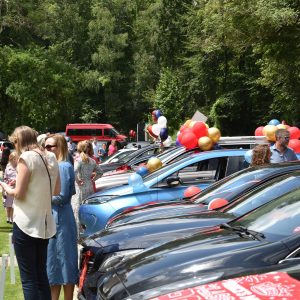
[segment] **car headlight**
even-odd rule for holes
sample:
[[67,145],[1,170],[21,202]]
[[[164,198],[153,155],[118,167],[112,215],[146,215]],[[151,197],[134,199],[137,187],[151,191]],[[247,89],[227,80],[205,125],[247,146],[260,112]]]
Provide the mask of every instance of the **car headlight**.
[[113,267],[117,265],[119,263],[138,254],[139,253],[145,249],[133,249],[131,250],[126,250],[112,253],[107,255],[102,263],[99,268],[99,272],[101,272],[105,273],[108,269]]
[[100,196],[92,198],[88,198],[83,201],[84,204],[99,204],[104,203],[117,196],[111,195],[102,195],[104,196]]
[[125,299],[127,300],[150,299],[154,298],[155,297],[182,290],[193,287],[216,281],[222,277],[224,273],[225,272],[213,272],[215,273],[210,273],[187,279],[180,281],[178,281],[171,283],[158,287],[135,294]]

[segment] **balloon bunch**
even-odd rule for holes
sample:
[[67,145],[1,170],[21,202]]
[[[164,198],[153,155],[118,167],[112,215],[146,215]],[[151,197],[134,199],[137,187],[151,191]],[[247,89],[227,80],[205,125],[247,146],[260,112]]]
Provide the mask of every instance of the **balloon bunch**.
[[277,119],[273,119],[265,126],[259,126],[255,131],[255,136],[265,136],[269,142],[274,142],[276,141],[275,132],[279,129],[284,129],[288,130],[290,134],[290,138],[289,142],[288,147],[292,148],[296,153],[300,153],[300,130],[299,128],[295,126],[291,126],[287,125],[283,120],[281,124]]
[[189,149],[194,148],[198,146],[203,151],[211,150],[214,146],[219,140],[221,136],[220,130],[218,128],[214,127],[209,128],[207,124],[201,121],[197,121],[187,120],[181,127],[177,137],[176,143],[179,147],[181,145]]
[[172,140],[172,139],[168,134],[167,124],[167,120],[165,116],[163,116],[161,111],[159,109],[157,110],[153,110],[151,114],[153,123],[155,124],[151,125],[148,125],[147,128],[148,133],[155,139],[160,139],[160,140],[166,148],[167,147],[171,146]]
[[136,136],[136,131],[131,129],[129,132],[129,134],[130,138],[134,139]]

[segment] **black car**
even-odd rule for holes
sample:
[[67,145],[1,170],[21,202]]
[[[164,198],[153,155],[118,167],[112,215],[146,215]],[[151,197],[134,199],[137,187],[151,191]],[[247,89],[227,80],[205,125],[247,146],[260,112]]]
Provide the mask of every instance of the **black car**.
[[234,199],[246,193],[264,182],[281,175],[289,173],[295,170],[300,170],[300,161],[290,163],[274,164],[254,167],[245,169],[226,177],[210,186],[197,195],[187,201],[183,201],[181,200],[169,202],[152,203],[130,208],[123,212],[115,216],[108,221],[106,228],[109,228],[115,226],[146,221],[154,219],[155,220],[162,218],[168,218],[187,214],[191,214],[203,211],[203,207],[199,208],[199,205],[203,204],[207,205],[214,199],[222,199],[226,200],[230,203]]
[[298,258],[300,254],[300,189],[298,188],[270,202],[231,222],[201,230],[197,233],[155,247],[151,247],[114,267],[98,280],[97,299],[122,299],[141,292],[185,279],[190,279],[200,276],[220,275],[212,280],[214,281],[256,268],[257,269],[279,264],[282,260],[294,258]]
[[[198,232],[200,228],[228,222],[277,197],[299,188],[300,184],[300,170],[296,172],[276,177],[272,176],[270,181],[261,181],[254,186],[257,188],[243,196],[236,199],[229,205],[218,211],[207,211],[207,205],[197,205],[198,210],[192,213],[170,218],[160,218],[138,223],[129,224],[105,230],[86,239],[83,243],[83,258],[88,250],[93,256],[88,260],[89,267],[84,284],[82,293],[91,297],[95,293],[95,289],[98,278],[104,274],[109,268],[123,260],[151,246],[160,244]],[[226,182],[224,190],[227,191],[237,184],[239,187],[241,182],[233,178],[233,185],[227,184],[231,181]],[[84,269],[83,262],[80,269]],[[257,175],[255,167],[253,171]],[[241,174],[239,177],[244,178]]]

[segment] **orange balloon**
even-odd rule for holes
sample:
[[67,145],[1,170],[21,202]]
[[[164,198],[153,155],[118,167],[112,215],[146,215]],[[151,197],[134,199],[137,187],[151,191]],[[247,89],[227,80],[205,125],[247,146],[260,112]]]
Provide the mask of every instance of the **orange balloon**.
[[218,142],[221,136],[221,133],[219,129],[215,127],[212,127],[208,129],[208,135],[214,143]]
[[213,142],[210,137],[204,136],[202,137],[200,137],[198,141],[198,145],[201,150],[206,151],[211,149],[213,145]]

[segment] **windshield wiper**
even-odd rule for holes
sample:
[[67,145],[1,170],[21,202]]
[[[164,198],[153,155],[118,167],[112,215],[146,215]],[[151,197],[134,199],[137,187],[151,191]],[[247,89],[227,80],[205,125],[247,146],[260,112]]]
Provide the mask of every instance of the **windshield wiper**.
[[242,234],[249,235],[259,240],[261,240],[265,238],[265,236],[263,233],[252,230],[249,229],[243,226],[232,226],[226,223],[224,223],[220,225],[220,228],[225,229],[231,230],[240,233],[242,236]]

